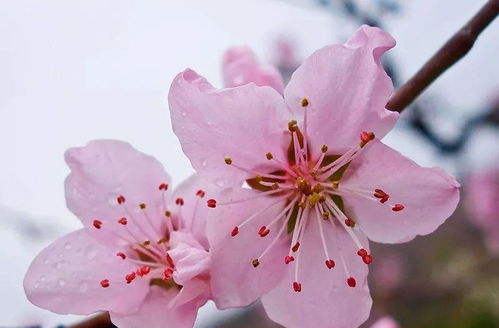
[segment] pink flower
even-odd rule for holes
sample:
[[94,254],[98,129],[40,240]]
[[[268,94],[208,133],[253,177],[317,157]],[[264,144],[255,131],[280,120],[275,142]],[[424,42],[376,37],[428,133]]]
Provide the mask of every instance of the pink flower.
[[393,89],[391,81],[380,64],[381,55],[396,44],[390,36],[378,28],[362,26],[345,45],[329,45],[311,55],[294,73],[282,96],[272,88],[251,83],[235,88],[217,90],[191,69],[177,75],[171,86],[169,98],[173,128],[193,166],[201,174],[225,189],[217,199],[209,199],[208,205],[212,210],[208,219],[208,234],[212,256],[212,288],[214,301],[221,308],[247,305],[263,295],[263,304],[270,318],[287,327],[357,327],[368,317],[372,303],[367,283],[368,264],[372,261],[367,238],[377,242],[401,243],[432,232],[453,213],[459,198],[458,182],[439,168],[422,168],[378,140],[391,130],[399,115],[384,108]]
[[170,188],[170,178],[157,160],[136,150],[125,142],[106,140],[92,141],[85,147],[69,149],[66,154],[66,161],[72,170],[65,183],[67,206],[83,223],[84,227],[57,240],[42,251],[33,261],[25,277],[24,286],[28,299],[37,306],[62,314],[88,314],[100,311],[109,311],[113,322],[120,327],[192,327],[198,310],[210,297],[209,277],[210,259],[204,234],[206,213],[208,209],[203,205],[209,191],[205,189],[198,190],[204,185],[196,175],[184,182],[172,195]]
[[235,87],[244,85],[252,82],[260,86],[271,86],[277,91],[282,94],[284,88],[282,79],[277,69],[271,66],[261,66],[252,50],[246,47],[235,47],[227,50],[223,59],[223,73],[224,83],[226,87]]
[[371,327],[372,328],[400,328],[399,324],[392,317],[388,316],[384,316],[377,320]]
[[467,211],[472,222],[477,226],[482,229],[485,235],[485,241],[490,251],[495,254],[499,254],[499,217],[498,213],[499,203],[499,168],[489,168],[472,174],[467,180],[465,198],[465,203]]

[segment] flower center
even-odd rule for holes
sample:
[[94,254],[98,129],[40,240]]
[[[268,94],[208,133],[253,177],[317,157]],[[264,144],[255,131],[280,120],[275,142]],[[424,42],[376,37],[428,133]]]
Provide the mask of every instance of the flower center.
[[[171,232],[181,230],[183,221],[182,208],[185,202],[183,198],[176,198],[171,210],[167,205],[166,199],[167,183],[161,183],[158,188],[162,199],[162,213],[149,213],[149,209],[146,203],[141,203],[130,208],[124,195],[116,196],[116,204],[122,208],[123,216],[116,219],[116,224],[119,228],[107,226],[113,222],[104,223],[98,219],[92,221],[93,228],[107,232],[115,237],[124,248],[116,253],[117,259],[121,261],[127,261],[138,267],[133,271],[126,273],[122,281],[111,281],[107,278],[100,281],[100,285],[104,288],[108,288],[114,285],[130,284],[138,278],[149,279],[149,284],[167,288],[173,287],[180,288],[173,280],[172,276],[176,269],[174,261],[168,253],[170,249],[169,241]],[[197,207],[200,199],[205,196],[205,192],[199,189],[196,193],[198,200],[195,206]],[[158,226],[151,218],[162,217],[166,219]]]
[[[295,120],[288,123],[290,142],[287,152],[287,162],[283,163],[276,159],[272,153],[267,153],[265,157],[279,168],[275,171],[266,173],[239,166],[232,158],[225,158],[225,163],[254,176],[246,181],[248,185],[261,193],[246,199],[220,203],[213,199],[208,200],[208,206],[214,208],[218,205],[226,205],[249,201],[259,197],[272,197],[276,200],[266,207],[260,209],[229,232],[233,238],[241,232],[246,224],[275,205],[284,203],[286,207],[276,216],[271,218],[268,224],[261,227],[257,232],[260,237],[267,237],[276,225],[277,232],[263,253],[252,261],[252,265],[256,268],[268,252],[287,230],[287,238],[291,238],[289,252],[284,258],[285,265],[295,262],[295,280],[292,284],[294,292],[301,292],[302,288],[298,275],[300,247],[308,220],[317,220],[324,253],[324,264],[329,269],[335,268],[336,263],[329,255],[325,231],[328,228],[327,235],[337,239],[337,229],[344,229],[351,238],[357,249],[357,254],[365,264],[370,264],[373,259],[359,240],[354,230],[358,228],[356,222],[344,212],[343,198],[349,194],[354,194],[389,207],[394,211],[404,210],[403,204],[388,204],[390,195],[381,189],[355,189],[340,185],[341,178],[351,162],[357,158],[367,144],[376,138],[374,133],[365,131],[360,133],[360,142],[339,156],[330,152],[327,145],[321,146],[319,158],[313,159],[307,141],[307,110],[305,110],[303,134]],[[340,262],[346,277],[345,281],[349,287],[356,287],[356,279],[350,275],[347,264],[336,241]],[[300,103],[304,108],[310,105],[305,97]]]

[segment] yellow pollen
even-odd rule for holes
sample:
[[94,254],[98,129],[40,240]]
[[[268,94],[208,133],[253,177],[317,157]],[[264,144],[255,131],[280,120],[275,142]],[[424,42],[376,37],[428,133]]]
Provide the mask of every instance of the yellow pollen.
[[331,185],[333,189],[338,189],[339,187],[339,181],[332,181]]
[[301,106],[303,107],[307,107],[309,104],[309,102],[307,98],[302,98],[300,102]]
[[266,154],[266,158],[269,160],[273,159],[273,156],[271,152],[269,152]]
[[146,208],[146,204],[144,203],[142,203],[139,205],[140,209],[145,209]]
[[301,201],[302,202],[298,203],[298,206],[302,208],[303,210],[306,206],[305,202]]
[[143,246],[148,246],[152,243],[148,240],[147,240],[143,242]]
[[320,201],[321,201],[322,195],[319,194],[315,192],[308,196],[309,207],[310,205],[311,209],[313,207]]
[[315,184],[312,188],[312,192],[319,193],[323,191],[324,189],[324,187],[323,186],[319,184]]
[[260,175],[258,175],[255,177],[255,181],[258,183],[260,183],[263,179],[264,178]]
[[158,243],[156,244],[161,244],[166,242],[167,240],[167,239],[163,237],[164,238],[162,238],[156,242]]
[[171,216],[171,212],[169,211],[165,211],[164,214],[166,217],[170,217]]
[[328,147],[325,145],[324,144],[321,148],[322,153],[326,153],[328,151]]
[[322,213],[322,217],[324,220],[328,220],[329,218],[329,213],[330,212],[326,211]]
[[226,164],[229,165],[233,164],[232,163],[232,159],[229,157],[227,157],[224,159]]

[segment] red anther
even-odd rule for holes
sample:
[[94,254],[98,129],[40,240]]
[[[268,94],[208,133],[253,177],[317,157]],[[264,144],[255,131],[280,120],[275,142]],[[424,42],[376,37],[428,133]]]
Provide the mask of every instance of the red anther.
[[108,279],[103,279],[105,280],[100,281],[100,285],[104,288],[106,288],[110,286],[110,283]]
[[374,195],[374,197],[378,198],[382,198],[388,196],[388,194],[387,194],[383,191],[384,190],[378,189],[373,190],[375,191],[373,195]]
[[364,248],[362,248],[358,250],[357,255],[361,256],[359,257],[364,257],[364,256],[368,255],[367,249],[366,251]]
[[328,269],[332,269],[335,265],[335,262],[333,260],[329,259],[330,260],[326,260],[325,263]]
[[285,264],[289,264],[291,262],[295,260],[293,256],[288,256],[290,255],[286,256],[284,260]]
[[122,252],[118,252],[117,254],[116,252],[116,256],[121,257],[123,260],[126,259],[126,254],[125,254]]
[[95,219],[94,221],[93,219],[93,226],[97,229],[101,229],[102,225],[102,222],[99,220]]
[[196,196],[201,197],[199,198],[203,198],[205,196],[205,192],[203,190],[199,190],[196,192]]
[[141,266],[143,267],[139,268],[140,273],[142,273],[139,275],[143,276],[148,274],[151,270],[152,269],[148,266]]
[[237,227],[238,226],[234,227],[231,233],[232,238],[233,237],[236,236],[239,232],[239,228]]
[[126,200],[124,196],[121,195],[117,197],[117,200],[118,204],[121,204],[125,202]]
[[360,135],[360,137],[361,141],[365,144],[374,139],[375,137],[374,133],[373,132],[369,132],[363,131]]
[[131,273],[126,275],[125,278],[127,284],[130,284],[136,277],[137,276],[135,272],[133,272]]
[[295,281],[294,283],[293,281],[293,288],[295,292],[301,292],[301,283]]
[[366,264],[368,264],[372,263],[373,258],[372,257],[371,255],[366,255],[362,257],[363,262]]
[[161,183],[158,188],[160,190],[166,191],[168,188],[168,184],[164,183]]
[[118,222],[119,224],[126,225],[128,221],[127,222],[127,218],[123,217],[119,219]]
[[270,232],[270,231],[266,226],[262,226],[259,231],[258,234],[262,237],[263,237],[267,236]]
[[176,204],[182,206],[184,205],[184,201],[183,198],[177,198],[175,202]]
[[293,247],[292,246],[292,251],[295,252],[297,252],[300,246],[300,243],[298,242],[297,241]]
[[345,222],[345,224],[349,227],[354,227],[355,225],[355,221],[354,221],[350,218],[346,218],[344,222]]
[[174,268],[175,266],[174,262],[170,255],[167,252],[166,257],[166,259],[170,267]]
[[217,203],[215,199],[209,199],[207,202],[207,206],[211,208],[215,208]]
[[401,211],[405,208],[404,205],[400,204],[396,204],[392,207],[392,211]]
[[387,194],[386,196],[385,196],[380,199],[380,203],[384,204],[384,203],[388,201],[389,197]]
[[170,279],[173,273],[173,269],[169,268],[166,268],[163,273],[163,277],[162,280],[166,281]]
[[348,286],[353,287],[357,286],[356,285],[356,281],[353,277],[349,277],[347,280],[347,282]]

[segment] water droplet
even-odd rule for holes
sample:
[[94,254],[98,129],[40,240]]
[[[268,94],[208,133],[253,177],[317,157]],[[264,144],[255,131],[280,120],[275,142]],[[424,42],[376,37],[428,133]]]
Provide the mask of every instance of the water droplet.
[[217,179],[215,182],[216,185],[222,188],[225,186],[225,183],[223,179]]
[[68,242],[66,242],[64,246],[64,247],[66,250],[70,250],[72,247],[72,245]]
[[89,287],[88,283],[84,282],[82,282],[81,284],[80,282],[79,288],[80,292],[84,293],[88,291]]
[[184,118],[185,117],[187,116],[187,112],[186,111],[182,111],[181,114]]
[[201,164],[204,168],[205,167],[207,166],[207,161],[205,160],[203,160]]
[[61,287],[65,286],[66,285],[66,281],[63,279],[59,279],[58,281],[58,285]]
[[85,251],[85,255],[88,260],[91,260],[95,258],[97,254],[97,250],[92,246],[88,246]]

